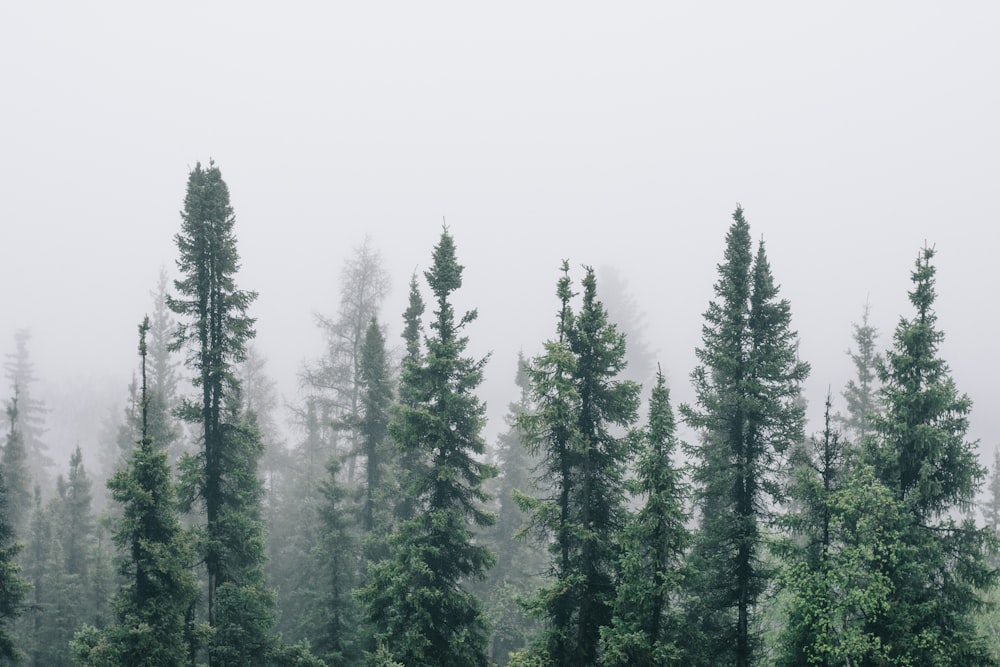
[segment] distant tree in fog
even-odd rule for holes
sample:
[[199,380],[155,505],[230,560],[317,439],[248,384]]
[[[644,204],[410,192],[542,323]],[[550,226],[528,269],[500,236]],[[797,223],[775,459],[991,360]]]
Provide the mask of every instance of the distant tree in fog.
[[878,367],[883,361],[883,356],[877,349],[878,330],[870,323],[870,305],[866,302],[863,311],[861,322],[852,324],[853,336],[855,348],[847,352],[854,366],[855,377],[849,380],[842,394],[846,402],[847,413],[838,420],[855,445],[860,446],[871,431],[871,423],[880,410]]
[[359,370],[365,334],[372,317],[378,317],[380,307],[389,290],[389,277],[383,266],[380,254],[367,237],[361,245],[355,248],[353,256],[347,259],[341,271],[340,300],[338,311],[334,317],[317,316],[317,321],[326,338],[326,352],[317,362],[305,368],[302,379],[306,390],[316,397],[327,420],[334,424],[332,449],[339,449],[346,457],[345,471],[348,481],[353,481],[360,444],[360,436],[356,427],[361,407],[361,396]]
[[49,470],[56,464],[48,454],[49,448],[42,439],[45,429],[45,417],[47,410],[43,401],[36,396],[34,386],[37,379],[27,346],[31,336],[29,329],[22,329],[15,333],[15,352],[7,354],[4,364],[5,375],[11,387],[18,395],[18,428],[28,454],[28,466],[32,476],[39,484],[45,485],[50,481]]

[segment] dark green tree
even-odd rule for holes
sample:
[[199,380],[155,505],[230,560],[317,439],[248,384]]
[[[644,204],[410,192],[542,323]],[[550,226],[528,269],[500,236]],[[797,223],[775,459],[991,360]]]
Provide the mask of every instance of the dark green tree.
[[677,602],[682,594],[684,558],[690,539],[686,524],[688,517],[685,506],[686,490],[681,473],[672,460],[678,448],[675,432],[675,423],[663,374],[659,371],[650,397],[648,425],[642,434],[635,479],[630,485],[631,492],[645,497],[645,505],[629,522],[623,537],[624,546],[612,624],[602,628],[602,649],[601,664],[641,667],[687,664],[680,647],[686,628]]
[[[865,454],[879,480],[890,489],[905,513],[896,546],[898,559],[883,564],[881,572],[892,582],[892,592],[885,614],[871,620],[868,628],[886,649],[889,659],[897,664],[926,665],[984,665],[993,663],[982,638],[974,628],[972,614],[978,609],[980,593],[996,585],[997,574],[988,557],[997,540],[989,527],[977,527],[972,519],[956,520],[955,513],[971,507],[987,473],[978,463],[975,443],[965,440],[971,403],[966,395],[960,394],[938,349],[943,338],[933,306],[936,297],[932,248],[925,247],[919,254],[912,274],[913,288],[908,297],[916,312],[911,319],[901,319],[894,332],[893,345],[880,369],[881,398],[885,413],[873,421],[873,435],[866,440]],[[871,658],[862,664],[881,664]]]
[[[382,532],[391,517],[380,511],[391,498],[386,488],[384,475],[389,455],[387,444],[389,413],[393,397],[392,382],[385,346],[385,338],[377,322],[373,317],[367,329],[361,351],[359,371],[359,383],[361,391],[359,431],[362,451],[365,461],[365,477],[361,527],[365,534],[374,538],[375,533]],[[379,550],[374,539],[371,548],[375,551]]]
[[600,628],[611,623],[615,592],[615,575],[620,554],[616,538],[626,522],[624,476],[631,441],[616,434],[615,429],[629,428],[635,422],[640,390],[636,383],[618,378],[625,367],[625,338],[610,321],[598,297],[594,270],[586,268],[580,312],[573,313],[568,264],[564,262],[556,291],[561,303],[556,339],[545,343],[545,353],[533,361],[529,374],[537,410],[521,419],[528,446],[541,457],[538,487],[548,491],[541,499],[519,496],[524,507],[532,512],[535,526],[552,539],[550,573],[554,581],[541,590],[533,605],[548,623],[540,653],[557,666],[597,664]]
[[183,665],[188,657],[187,612],[198,596],[197,582],[191,569],[194,553],[190,537],[180,528],[166,446],[156,443],[150,435],[150,408],[152,400],[147,374],[147,334],[151,326],[147,317],[140,327],[141,386],[140,407],[142,416],[141,437],[130,457],[127,467],[117,471],[108,483],[114,499],[123,509],[114,535],[120,553],[119,572],[125,583],[117,593],[115,607],[117,622],[102,630],[87,625],[77,633],[72,643],[79,664],[93,666],[132,665],[136,667],[162,667]]
[[[24,545],[16,540],[17,535],[14,530],[14,524],[11,520],[11,505],[6,482],[7,465],[5,461],[0,467],[0,662],[15,662],[22,656],[21,652],[17,649],[14,635],[11,630],[14,622],[23,612],[29,587],[27,583],[20,575],[21,569],[17,561],[18,556]],[[10,446],[10,438],[6,447]]]
[[882,361],[882,355],[877,349],[878,330],[870,323],[870,306],[867,302],[864,307],[861,323],[852,324],[854,342],[856,349],[847,351],[855,369],[855,377],[849,381],[843,392],[848,412],[838,419],[853,443],[860,445],[870,433],[872,420],[879,410],[878,381],[878,368]]
[[804,410],[799,388],[810,367],[796,357],[796,334],[790,327],[789,301],[779,299],[762,242],[754,258],[748,224],[738,206],[727,236],[727,247],[715,289],[715,297],[704,314],[703,344],[696,352],[699,363],[692,375],[698,405],[680,407],[687,424],[700,431],[700,443],[690,449],[696,461],[693,473],[700,523],[691,562],[697,574],[693,581],[697,595],[696,616],[703,661],[747,667],[757,662],[759,638],[753,630],[753,616],[771,575],[762,561],[762,525],[770,519],[770,502],[781,495],[776,478],[781,456],[792,444],[803,440]]
[[368,584],[362,592],[376,636],[395,660],[412,667],[435,665],[443,667],[486,665],[486,633],[477,599],[464,588],[463,581],[482,577],[493,561],[491,552],[474,541],[474,527],[491,524],[494,517],[480,507],[485,500],[482,481],[494,474],[493,467],[479,460],[486,448],[480,433],[484,423],[484,406],[474,393],[480,383],[486,359],[476,360],[464,355],[468,342],[464,328],[477,317],[474,310],[457,319],[451,301],[452,294],[462,286],[462,267],[456,260],[454,240],[445,228],[433,253],[433,265],[425,274],[436,304],[425,356],[416,363],[405,364],[402,377],[404,404],[390,425],[391,436],[404,451],[416,453],[425,464],[426,473],[411,481],[409,492],[414,494],[416,514],[400,526],[390,540],[391,555],[370,569]]
[[194,383],[201,393],[199,400],[184,402],[183,415],[200,426],[202,447],[198,454],[180,460],[187,501],[198,500],[204,508],[206,524],[201,546],[207,573],[208,620],[213,630],[208,650],[209,666],[260,664],[275,647],[270,631],[275,618],[274,595],[264,587],[262,568],[264,557],[263,525],[260,519],[261,483],[257,475],[257,465],[263,449],[254,414],[244,409],[234,366],[246,358],[247,344],[254,335],[254,320],[246,314],[257,293],[237,289],[234,278],[240,266],[234,231],[235,218],[226,184],[214,162],[204,169],[199,162],[189,176],[180,231],[175,238],[179,253],[177,265],[182,277],[174,283],[179,296],[166,299],[170,309],[181,317],[172,349],[188,348],[187,365],[195,372]]

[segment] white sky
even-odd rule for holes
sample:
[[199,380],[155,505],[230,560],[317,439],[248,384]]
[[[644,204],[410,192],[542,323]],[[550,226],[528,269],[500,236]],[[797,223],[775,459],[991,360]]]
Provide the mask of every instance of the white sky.
[[[214,157],[230,187],[243,263],[240,287],[259,291],[257,344],[286,398],[294,401],[297,369],[322,351],[312,312],[335,313],[341,264],[367,234],[381,251],[395,284],[384,314],[396,339],[410,271],[426,268],[445,216],[467,269],[458,305],[479,307],[480,319],[469,331],[474,353],[494,352],[482,394],[490,406],[490,434],[501,428],[518,348],[534,355],[553,330],[559,262],[619,266],[648,315],[648,342],[658,350],[678,402],[692,399],[688,378],[733,208],[742,202],[756,238],[764,237],[775,275],[791,305],[803,356],[814,368],[805,391],[815,420],[828,385],[838,393],[852,371],[844,352],[867,297],[886,346],[899,315],[908,315],[909,271],[924,241],[938,248],[940,325],[948,336],[943,349],[959,387],[975,400],[972,432],[989,454],[1000,440],[995,259],[1000,243],[995,202],[1000,175],[1000,7],[988,2],[782,3],[515,3],[4,2],[0,15],[0,353],[12,350],[14,330],[32,328],[32,353],[57,423],[75,392],[121,401],[135,361],[135,333],[162,265],[170,270],[188,170]],[[72,435],[54,432],[54,450],[69,451]]]

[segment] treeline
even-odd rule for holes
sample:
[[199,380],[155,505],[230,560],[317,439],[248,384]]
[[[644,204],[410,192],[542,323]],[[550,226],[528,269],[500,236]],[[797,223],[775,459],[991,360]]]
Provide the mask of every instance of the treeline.
[[450,231],[443,229],[424,275],[411,277],[400,352],[387,341],[381,306],[391,284],[377,252],[366,242],[344,266],[338,313],[317,318],[328,346],[302,370],[295,442],[284,442],[276,423],[279,400],[254,347],[253,292],[239,289],[235,217],[220,170],[211,162],[190,172],[177,242],[179,280],[160,279],[151,314],[139,324],[137,369],[124,414],[105,436],[104,456],[89,471],[78,448],[66,472],[55,477],[44,439],[46,406],[34,395],[34,375],[24,332],[4,367],[12,388],[0,466],[0,662],[44,666],[391,666],[914,665],[993,665],[1000,659],[1000,623],[995,612],[1000,494],[1000,455],[989,485],[981,527],[974,514],[987,474],[966,436],[970,407],[939,355],[933,248],[920,249],[912,274],[911,313],[899,320],[890,347],[882,352],[867,313],[854,329],[853,375],[840,413],[828,394],[823,427],[816,436],[805,433],[807,362],[799,358],[790,304],[779,293],[762,241],[755,246],[741,208],[734,212],[691,379],[696,400],[676,409],[695,441],[682,443],[662,370],[647,393],[627,375],[627,338],[603,303],[594,270],[575,278],[564,261],[556,286],[552,335],[536,358],[517,360],[506,428],[494,444],[484,441],[485,407],[477,395],[486,361],[466,350],[477,314],[452,306],[464,272]]

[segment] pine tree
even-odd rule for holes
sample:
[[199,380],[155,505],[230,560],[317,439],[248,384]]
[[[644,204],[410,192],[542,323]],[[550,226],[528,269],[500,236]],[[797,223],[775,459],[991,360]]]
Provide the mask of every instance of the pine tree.
[[780,455],[803,438],[804,409],[800,397],[800,385],[807,375],[809,366],[796,358],[796,333],[790,329],[789,302],[779,299],[762,242],[754,258],[748,224],[738,206],[727,236],[727,247],[715,289],[716,298],[706,312],[702,346],[696,352],[700,364],[692,374],[698,407],[680,406],[687,423],[701,432],[701,443],[691,449],[697,463],[693,474],[700,513],[700,527],[692,557],[699,600],[700,645],[710,662],[747,667],[757,661],[759,639],[752,631],[752,616],[771,575],[761,561],[762,525],[769,519],[769,501],[780,495],[775,478]]
[[120,555],[119,573],[126,582],[117,595],[116,606],[117,623],[103,630],[87,625],[74,637],[73,648],[78,663],[93,667],[108,665],[129,665],[137,667],[161,667],[182,665],[188,657],[187,612],[197,598],[198,586],[190,566],[194,558],[192,543],[179,524],[166,446],[155,443],[150,435],[149,410],[151,399],[147,378],[147,335],[150,325],[147,317],[140,328],[142,436],[126,467],[116,472],[108,484],[115,501],[122,505],[122,515],[115,533]]
[[23,438],[18,426],[18,394],[16,390],[7,407],[7,413],[9,428],[0,461],[5,479],[6,495],[6,519],[14,535],[24,535],[28,526],[29,513],[32,503],[30,470],[27,461],[28,457]]
[[[11,630],[13,623],[23,613],[29,584],[20,576],[21,569],[17,561],[19,554],[23,548],[23,544],[16,540],[15,524],[11,519],[11,500],[6,482],[7,469],[6,460],[0,467],[0,662],[16,662],[22,655],[16,646],[15,638]],[[7,447],[11,447],[9,437]],[[12,434],[15,432],[12,425]]]
[[39,484],[50,483],[49,471],[56,463],[48,454],[49,447],[42,439],[45,429],[45,415],[47,410],[43,401],[36,396],[33,387],[37,379],[34,373],[34,365],[31,360],[27,345],[31,335],[29,330],[23,329],[16,332],[15,337],[16,351],[8,355],[3,367],[12,389],[18,398],[17,426],[28,454],[28,464],[31,476]]
[[871,421],[879,409],[877,369],[882,362],[882,355],[877,350],[878,331],[870,322],[870,306],[867,302],[864,307],[861,324],[852,324],[854,342],[857,350],[847,350],[855,369],[856,376],[849,381],[843,392],[843,396],[846,402],[847,414],[839,419],[846,432],[853,437],[852,441],[859,446],[871,431]]
[[188,348],[187,364],[196,374],[194,382],[201,392],[200,401],[184,403],[184,416],[201,427],[202,448],[198,455],[181,460],[188,497],[197,497],[204,507],[206,519],[203,557],[208,577],[208,620],[214,631],[208,653],[209,665],[255,664],[271,646],[270,629],[274,618],[273,597],[263,586],[261,567],[264,555],[262,527],[259,515],[261,487],[256,471],[262,447],[253,415],[243,411],[235,366],[245,359],[249,340],[254,336],[253,319],[246,314],[257,293],[238,290],[234,278],[240,266],[234,231],[235,217],[230,203],[228,188],[214,162],[204,169],[199,162],[189,176],[181,229],[175,238],[179,253],[177,265],[182,277],[174,283],[180,297],[168,297],[169,308],[182,317],[172,349]]
[[598,657],[599,629],[611,623],[615,591],[615,570],[620,556],[616,539],[625,522],[624,493],[625,463],[630,452],[629,439],[617,436],[612,429],[630,428],[636,417],[640,389],[634,382],[618,379],[625,366],[625,339],[611,322],[596,294],[597,286],[593,270],[586,268],[580,313],[573,313],[567,262],[556,291],[561,303],[556,340],[546,343],[544,354],[533,362],[529,373],[537,411],[521,420],[529,447],[539,452],[542,462],[538,486],[551,490],[551,495],[540,499],[521,497],[524,507],[532,512],[536,526],[553,538],[551,572],[555,581],[541,591],[534,605],[547,621],[544,652],[554,665],[595,665]]
[[[420,292],[416,273],[413,273],[409,284],[408,305],[403,314],[404,326],[401,336],[404,340],[405,346],[404,358],[401,363],[401,373],[406,374],[408,368],[417,367],[422,356],[421,339],[423,335],[422,320],[425,310],[425,305]],[[399,487],[401,491],[394,509],[394,516],[398,523],[412,518],[416,510],[414,501],[415,495],[410,488],[427,472],[422,468],[423,460],[419,451],[404,448],[397,451]],[[417,399],[409,385],[401,383],[399,387],[399,404],[396,409],[414,407]]]
[[424,460],[427,472],[411,482],[417,513],[395,531],[390,542],[391,556],[372,567],[363,594],[378,642],[383,644],[394,659],[409,666],[436,665],[440,667],[486,665],[486,634],[477,600],[462,585],[466,579],[481,578],[492,563],[491,553],[473,540],[473,527],[490,524],[494,518],[480,507],[487,497],[482,488],[483,480],[494,474],[492,467],[480,461],[486,447],[480,434],[484,421],[484,405],[473,393],[480,383],[486,359],[476,360],[463,355],[468,343],[464,327],[476,319],[476,311],[469,311],[457,321],[450,297],[462,284],[462,267],[456,260],[454,240],[445,228],[433,254],[433,265],[425,274],[436,303],[426,354],[419,362],[405,365],[402,377],[404,404],[390,425],[390,432],[397,445]]
[[[913,288],[908,296],[916,312],[912,319],[901,319],[895,330],[893,346],[880,368],[881,398],[886,412],[873,422],[873,435],[866,442],[865,454],[879,480],[892,491],[895,500],[903,506],[904,516],[896,547],[899,559],[882,564],[882,572],[892,583],[892,593],[885,614],[870,621],[869,630],[876,635],[893,662],[917,665],[963,665],[992,664],[984,643],[972,624],[972,613],[977,609],[979,592],[996,585],[997,572],[988,564],[988,555],[995,547],[995,537],[988,527],[978,528],[971,519],[956,521],[953,513],[971,506],[987,472],[978,463],[975,444],[965,440],[971,403],[967,396],[958,392],[945,361],[937,353],[944,334],[936,328],[933,249],[925,247],[919,254],[912,276]],[[878,664],[874,659],[862,664]]]
[[338,448],[345,456],[347,480],[354,482],[356,463],[361,447],[357,428],[361,407],[360,369],[363,345],[367,328],[371,319],[377,316],[382,303],[389,290],[389,277],[382,264],[381,256],[367,237],[361,246],[354,249],[354,255],[345,262],[341,272],[340,304],[336,318],[316,317],[327,339],[326,355],[312,367],[306,368],[304,378],[314,397],[323,403],[325,410],[336,426],[340,441],[326,453],[324,460]]
[[642,435],[635,480],[630,486],[633,492],[646,497],[645,505],[630,521],[624,535],[624,550],[612,624],[602,629],[602,649],[601,664],[644,667],[687,664],[680,647],[685,628],[677,603],[682,588],[684,555],[690,540],[686,524],[688,517],[685,507],[686,488],[680,470],[671,462],[678,445],[675,435],[675,424],[663,373],[658,371],[649,402],[649,423]]

